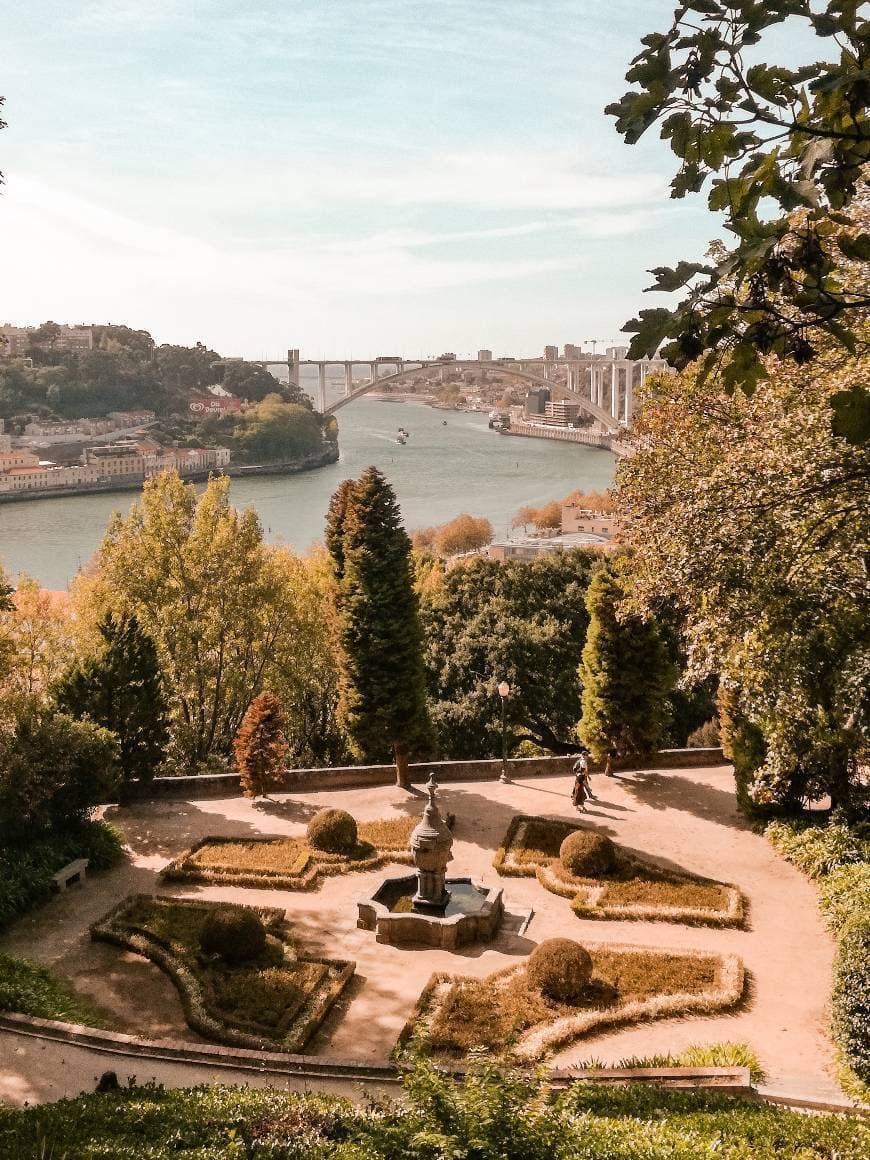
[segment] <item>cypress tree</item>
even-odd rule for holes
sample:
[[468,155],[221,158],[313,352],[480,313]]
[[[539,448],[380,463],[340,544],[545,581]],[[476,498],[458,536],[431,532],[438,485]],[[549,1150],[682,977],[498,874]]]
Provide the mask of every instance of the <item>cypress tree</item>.
[[609,565],[602,565],[594,574],[586,593],[586,605],[590,620],[580,666],[582,716],[578,732],[596,760],[606,759],[609,774],[613,756],[644,756],[657,749],[668,719],[667,697],[674,684],[675,672],[656,623],[633,615],[617,616],[622,594],[618,580]]
[[251,797],[262,796],[271,789],[279,788],[283,784],[288,749],[283,709],[280,701],[275,695],[265,692],[258,695],[250,704],[234,741],[234,752],[244,795]]
[[116,734],[120,749],[120,766],[125,786],[134,781],[148,782],[163,759],[168,738],[167,705],[154,641],[141,627],[135,616],[126,615],[116,619],[110,612],[98,626],[102,641],[102,649],[97,655],[73,666],[59,679],[53,690],[56,703],[62,711],[79,720],[86,718]]
[[336,624],[339,646],[340,694],[339,713],[355,756],[366,761],[385,761],[393,753],[397,771],[397,783],[405,789],[410,785],[408,770],[409,755],[427,748],[430,737],[423,662],[423,641],[411,563],[411,542],[403,527],[394,491],[376,467],[369,467],[357,481],[344,481],[333,497],[327,519],[326,540],[336,582]]

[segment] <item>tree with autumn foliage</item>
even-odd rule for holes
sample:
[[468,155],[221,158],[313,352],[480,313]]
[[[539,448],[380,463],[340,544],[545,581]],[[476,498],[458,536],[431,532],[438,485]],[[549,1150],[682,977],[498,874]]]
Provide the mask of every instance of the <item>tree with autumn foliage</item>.
[[22,574],[14,590],[5,583],[5,578],[0,573],[0,692],[6,712],[14,712],[15,707],[32,698],[40,698],[72,657],[73,643],[69,611],[65,597],[42,588],[34,579]]
[[463,513],[442,525],[430,528],[419,529],[412,533],[412,544],[417,551],[432,551],[445,558],[469,552],[478,551],[493,541],[494,534],[491,522],[484,517],[476,517]]
[[[674,602],[684,618],[689,673],[697,679],[717,674],[727,693],[724,744],[734,755],[742,792],[759,808],[770,809],[826,798],[849,814],[860,815],[864,801],[860,767],[870,749],[870,628],[867,615],[868,563],[870,556],[870,443],[855,443],[840,432],[831,408],[832,398],[870,381],[870,354],[857,357],[830,340],[804,368],[771,359],[753,395],[725,393],[719,380],[688,372],[649,382],[633,434],[635,453],[620,462],[617,478],[631,561],[631,590],[633,601],[648,608],[663,597]],[[859,336],[867,350],[870,327]]]
[[254,698],[246,712],[233,744],[236,763],[240,775],[243,794],[249,797],[263,796],[271,790],[279,789],[284,782],[288,746],[286,736],[286,726],[282,704],[276,696],[264,691]]
[[399,786],[410,788],[408,766],[411,754],[424,752],[430,744],[430,726],[426,700],[422,634],[411,560],[411,542],[402,524],[396,496],[384,476],[374,467],[367,468],[358,480],[346,480],[333,495],[327,519],[326,541],[335,580],[335,620],[339,667],[340,717],[356,757],[369,761],[384,761],[393,751]]
[[131,614],[155,645],[170,708],[170,757],[181,769],[194,770],[215,755],[225,760],[249,703],[267,685],[272,667],[291,665],[297,624],[292,560],[286,551],[265,545],[259,520],[251,508],[239,512],[229,502],[229,478],[212,479],[202,493],[170,471],[146,480],[142,495],[125,516],[115,516],[97,553],[94,568],[73,586],[80,633],[94,632],[109,611],[117,617]]

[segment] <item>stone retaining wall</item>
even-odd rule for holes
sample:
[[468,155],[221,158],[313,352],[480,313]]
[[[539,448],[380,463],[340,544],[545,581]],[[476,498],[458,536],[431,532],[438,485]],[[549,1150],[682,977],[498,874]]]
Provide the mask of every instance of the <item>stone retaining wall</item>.
[[[95,1072],[106,1064],[118,1066],[125,1060],[203,1065],[203,1082],[213,1082],[215,1069],[224,1069],[281,1077],[281,1087],[294,1087],[293,1079],[304,1081],[304,1089],[331,1091],[337,1080],[396,1090],[400,1087],[405,1068],[387,1059],[360,1061],[246,1049],[203,1043],[169,1040],[150,1040],[126,1034],[13,1013],[0,1013],[0,1031],[78,1047],[93,1052]],[[548,1078],[554,1088],[563,1088],[578,1081],[612,1084],[640,1082],[665,1087],[726,1090],[731,1094],[748,1094],[752,1092],[749,1069],[744,1067],[712,1067],[708,1068],[592,1069],[551,1069]],[[466,1073],[466,1067],[459,1063],[442,1069],[458,1078]]]
[[[392,784],[395,780],[395,767],[391,765],[343,766],[288,770],[283,792],[321,791]],[[232,772],[220,774],[157,778],[144,790],[143,797],[191,800],[238,796],[241,792],[239,774]],[[412,782],[424,783],[433,771],[440,783],[498,779],[501,772],[500,758],[467,761],[440,761],[416,763],[410,766]],[[686,768],[720,765],[725,760],[721,748],[661,750],[641,766],[617,762],[615,768],[623,770],[633,769]],[[568,775],[575,760],[571,755],[508,759],[509,777],[520,781],[530,777]],[[591,772],[600,771],[600,765],[590,762]]]

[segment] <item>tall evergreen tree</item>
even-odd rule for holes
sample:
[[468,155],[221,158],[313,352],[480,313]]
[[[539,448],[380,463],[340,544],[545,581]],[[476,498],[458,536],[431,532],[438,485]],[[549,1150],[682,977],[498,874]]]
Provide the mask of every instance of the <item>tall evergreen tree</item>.
[[143,630],[135,616],[129,615],[117,619],[110,613],[98,625],[103,647],[98,654],[73,666],[59,679],[54,688],[54,699],[62,711],[77,719],[88,719],[108,729],[118,737],[121,769],[124,783],[149,781],[162,760],[168,739],[167,705],[154,641]]
[[394,754],[398,785],[409,788],[408,755],[428,747],[431,729],[426,705],[422,634],[412,573],[410,540],[404,529],[394,492],[380,471],[370,466],[357,481],[345,481],[335,493],[327,519],[326,539],[336,581],[336,624],[340,657],[340,715],[356,757],[379,762]]
[[580,736],[597,760],[606,759],[609,773],[613,756],[641,756],[652,752],[659,743],[667,722],[667,697],[674,684],[675,673],[657,625],[634,615],[618,616],[618,609],[622,594],[618,579],[609,565],[602,565],[595,573],[587,589],[586,604],[590,619],[580,667],[582,716],[579,728]]
[[268,790],[279,788],[284,781],[288,749],[285,720],[281,701],[274,695],[264,691],[254,699],[246,712],[234,742],[234,752],[244,795],[251,797],[263,796]]

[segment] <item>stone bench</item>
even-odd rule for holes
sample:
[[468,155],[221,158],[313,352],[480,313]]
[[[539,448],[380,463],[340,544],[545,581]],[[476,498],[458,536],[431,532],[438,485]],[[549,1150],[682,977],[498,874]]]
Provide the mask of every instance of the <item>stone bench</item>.
[[52,875],[53,888],[60,892],[65,891],[68,885],[73,882],[84,882],[90,859],[84,858],[74,860]]

